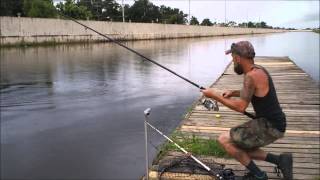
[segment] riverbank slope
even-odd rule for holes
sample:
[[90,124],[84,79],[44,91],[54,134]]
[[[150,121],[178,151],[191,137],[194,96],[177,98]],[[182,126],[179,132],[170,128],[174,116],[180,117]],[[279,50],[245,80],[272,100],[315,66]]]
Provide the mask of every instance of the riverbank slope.
[[[81,26],[70,20],[56,19],[33,18],[17,17],[0,17],[0,46],[31,44],[44,44],[61,43],[84,42],[90,42],[105,41],[104,38],[88,29]],[[146,23],[113,22],[101,21],[79,21],[82,23],[106,35],[118,40],[144,40],[159,39],[182,38],[202,37],[234,35],[257,34],[284,32],[287,30],[252,28],[226,27],[204,26],[182,25],[168,24]]]

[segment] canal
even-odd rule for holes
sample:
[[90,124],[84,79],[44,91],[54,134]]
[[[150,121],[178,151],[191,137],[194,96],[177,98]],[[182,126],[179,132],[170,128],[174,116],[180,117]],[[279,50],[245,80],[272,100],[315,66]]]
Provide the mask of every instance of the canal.
[[[1,86],[1,178],[32,179],[137,179],[144,175],[144,153],[143,110],[149,107],[153,109],[150,118],[151,123],[168,135],[177,126],[190,105],[200,96],[199,90],[193,86],[122,48],[110,43],[100,44],[65,45],[41,47],[11,48],[0,48]],[[319,83],[319,34],[311,32],[291,32],[271,34],[221,37],[124,42],[125,44],[193,81],[205,87],[210,85],[218,78],[230,61],[230,56],[225,56],[224,51],[233,42],[241,40],[250,40],[255,47],[257,56],[288,56],[314,79],[315,83]],[[152,145],[157,146],[163,142],[163,138],[151,131],[150,137]],[[157,150],[150,148],[150,161],[154,156]]]

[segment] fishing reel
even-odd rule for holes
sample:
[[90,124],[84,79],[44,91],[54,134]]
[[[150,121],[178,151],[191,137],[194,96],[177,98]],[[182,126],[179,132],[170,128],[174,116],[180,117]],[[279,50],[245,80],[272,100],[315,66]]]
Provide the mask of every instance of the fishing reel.
[[217,101],[206,98],[205,98],[201,100],[202,105],[208,109],[206,110],[212,111],[210,110],[219,111],[219,107],[217,103]]
[[220,180],[235,180],[236,178],[234,173],[232,169],[228,168],[227,169],[223,169],[221,172],[216,175],[217,179]]

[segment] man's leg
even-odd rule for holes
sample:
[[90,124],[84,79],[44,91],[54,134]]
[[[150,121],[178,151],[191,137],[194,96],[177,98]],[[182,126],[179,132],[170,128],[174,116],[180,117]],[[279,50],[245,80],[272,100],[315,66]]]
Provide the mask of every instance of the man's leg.
[[257,149],[257,150],[249,152],[248,153],[249,157],[252,159],[266,161],[276,165],[281,171],[285,180],[291,180],[293,179],[292,170],[292,155],[289,153],[281,153],[280,155],[276,155],[271,153],[267,153],[264,151],[260,149]]
[[230,155],[240,162],[243,165],[249,169],[252,174],[254,174],[257,179],[265,179],[267,178],[266,173],[260,170],[252,160],[246,151],[243,150],[239,148],[233,143],[231,141],[230,137],[229,132],[225,133],[224,133],[219,136],[218,141],[228,153]]
[[281,156],[270,153],[267,153],[261,149],[259,149],[261,148],[257,149],[253,151],[247,152],[250,158],[256,160],[266,161],[276,165],[279,165],[280,157]]
[[[230,130],[230,133],[224,133],[219,137],[219,141],[230,155],[235,156],[231,154],[238,151],[234,151],[240,148],[237,147],[244,147],[244,149],[249,148],[256,147],[260,147],[269,144],[273,142],[277,139],[283,137],[283,133],[277,130],[272,128],[272,125],[267,122],[264,118],[257,118],[259,119],[254,119],[245,123],[235,127]],[[285,179],[292,180],[292,155],[288,153],[283,153],[278,156],[270,153],[267,153],[260,149],[255,150],[257,151],[246,152],[248,151],[243,150],[246,154],[245,159],[250,159],[261,160],[269,162],[276,164],[281,171]],[[245,166],[247,162],[246,162],[236,157],[235,158]],[[229,143],[234,146],[234,148],[230,147]],[[257,138],[261,137],[258,142]],[[241,155],[244,154],[239,151]],[[233,145],[237,143],[237,146]],[[247,167],[249,170],[251,168]]]
[[230,136],[228,131],[227,133],[223,133],[219,136],[218,141],[223,147],[227,152],[230,155],[240,162],[242,164],[245,166],[249,164],[251,160],[250,156],[243,150],[234,145],[231,141]]
[[259,148],[260,149],[255,149],[257,150],[247,152],[249,156],[251,159],[265,161],[267,156],[267,153]]

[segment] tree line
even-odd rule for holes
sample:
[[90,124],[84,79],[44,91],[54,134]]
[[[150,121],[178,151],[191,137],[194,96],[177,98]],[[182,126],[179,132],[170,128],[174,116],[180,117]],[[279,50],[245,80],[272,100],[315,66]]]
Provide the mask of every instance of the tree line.
[[[104,21],[122,21],[122,8],[124,9],[126,22],[144,22],[148,23],[152,22],[156,23],[175,24],[188,24],[193,25],[212,26],[235,27],[262,28],[274,28],[266,24],[266,22],[250,22],[237,23],[233,21],[229,21],[225,23],[221,23],[213,22],[208,18],[203,19],[201,24],[196,17],[192,16],[189,23],[188,20],[188,15],[179,9],[161,5],[160,7],[155,5],[148,0],[135,0],[134,4],[130,6],[126,3],[123,7],[114,0],[66,0],[55,5],[54,6],[53,0],[1,0],[0,16],[7,16],[35,17],[44,18],[59,18],[59,11],[64,14],[76,19]],[[277,28],[280,29],[284,28]]]

